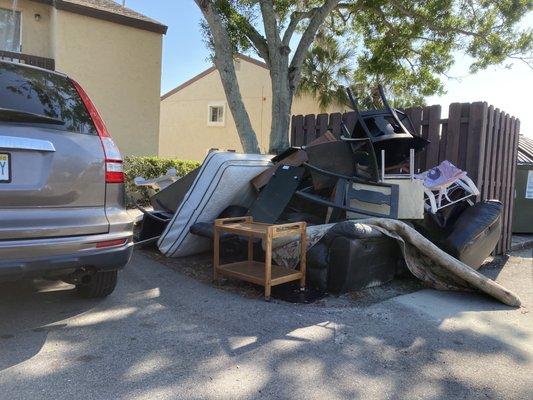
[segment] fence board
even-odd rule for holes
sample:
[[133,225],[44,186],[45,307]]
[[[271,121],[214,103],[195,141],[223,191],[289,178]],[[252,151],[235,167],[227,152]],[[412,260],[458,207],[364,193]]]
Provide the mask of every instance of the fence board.
[[[352,132],[355,127],[357,119],[357,115],[356,112],[352,111],[344,114],[342,119],[345,125],[349,132]],[[341,135],[346,135],[346,133],[341,131]]]
[[424,170],[431,168],[439,164],[439,160],[440,134],[441,128],[440,124],[441,116],[441,105],[434,105],[426,108],[428,115],[428,134],[427,139],[431,142],[427,149],[426,163]]
[[315,115],[311,114],[304,116],[304,144],[308,143],[314,140],[315,138],[316,130],[315,126],[316,120]]
[[448,160],[455,165],[459,165],[459,151],[461,120],[461,103],[452,103],[449,108],[448,126],[447,127],[445,149],[445,153],[444,159]]
[[512,225],[514,210],[515,187],[517,162],[518,148],[520,128],[520,121],[516,118],[513,134],[513,151],[512,156],[513,164],[512,162],[511,181],[511,199],[512,205],[510,208],[509,221],[508,228],[511,233],[508,238],[506,245],[507,249],[511,248],[512,242]]
[[469,175],[474,181],[478,187],[481,187],[483,183],[483,174],[485,155],[485,149],[487,118],[488,108],[487,103],[481,102],[476,102],[471,104],[466,136],[467,140],[466,152],[465,168]]
[[500,111],[500,120],[498,132],[498,151],[496,159],[496,164],[500,164],[495,167],[495,196],[499,196],[501,191],[502,183],[502,171],[500,167],[502,163],[503,158],[504,154],[505,140],[505,135],[504,133],[507,121],[506,113]]
[[291,142],[293,146],[302,146],[304,145],[303,138],[303,125],[304,119],[302,115],[297,115],[292,117],[291,126]]
[[423,116],[423,108],[421,107],[412,107],[414,108],[409,108],[405,110],[405,112],[408,116],[412,123],[415,133],[419,135],[422,135],[421,131]]
[[[415,107],[409,108],[404,110],[404,111],[411,121],[414,131],[419,135],[423,137],[428,132],[424,133],[422,128],[423,116],[423,107]],[[424,148],[419,154],[417,158],[415,158],[415,171],[420,171],[422,168],[422,164],[424,164],[426,150]]]
[[342,113],[334,113],[330,114],[329,121],[329,128],[335,137],[340,138],[341,132]]
[[[504,211],[502,216],[503,226],[506,227],[505,199],[502,198],[502,194],[504,190],[503,173],[503,165],[505,165],[504,159],[507,146],[506,134],[506,130],[508,125],[508,115],[502,111],[500,119],[499,140],[498,159],[497,157],[498,166],[496,170],[496,190],[495,197],[500,200],[504,203]],[[503,252],[503,243],[506,239],[506,232],[505,227],[502,233],[502,239],[498,245],[498,253]]]
[[515,134],[514,136],[516,122],[516,118],[512,117],[510,120],[509,139],[508,138],[509,143],[508,158],[506,165],[504,167],[506,169],[504,178],[506,182],[507,189],[504,194],[506,198],[506,210],[507,222],[505,227],[509,228],[507,230],[507,238],[504,244],[504,247],[508,247],[507,245],[511,238],[512,232],[511,234],[512,217],[511,219],[512,208],[512,204],[514,197],[514,185],[511,185],[512,179],[513,164],[517,164],[516,163],[515,159],[513,159],[515,143]]
[[328,130],[329,118],[328,114],[320,114],[317,116],[316,125],[316,137],[318,137],[324,134]]
[[490,199],[495,198],[496,194],[496,180],[497,162],[499,153],[500,143],[500,137],[499,133],[501,117],[501,113],[500,109],[496,108],[494,115],[494,124],[492,136],[493,136],[493,148],[491,156],[490,179],[491,180],[490,193]]
[[483,160],[484,165],[483,168],[483,187],[481,192],[483,200],[489,199],[491,182],[490,177],[490,172],[493,143],[494,112],[494,108],[492,105],[487,108],[487,116],[486,137],[485,139],[486,143],[485,152],[485,156]]
[[[418,170],[426,170],[447,159],[468,172],[480,190],[482,200],[494,198],[501,200],[504,205],[502,236],[495,253],[505,252],[510,246],[517,150],[520,122],[499,109],[489,106],[484,101],[474,103],[454,103],[450,105],[448,119],[441,119],[442,106],[436,105],[422,108],[418,107],[404,110],[412,122],[414,131],[431,142],[424,150],[417,154],[415,165]],[[341,130],[341,120],[352,130],[356,122],[356,112],[348,112],[344,114],[339,113],[301,116],[293,116],[291,128],[291,143],[296,146],[302,146],[329,130],[338,138],[343,134]]]
[[445,154],[447,138],[448,124],[448,119],[442,121],[441,128],[441,132],[439,146],[438,153],[439,151],[439,163],[445,160]]
[[456,166],[470,173],[470,172],[467,168],[467,159],[468,139],[468,135],[470,116],[471,108],[469,103],[461,104],[461,116],[459,130],[459,146],[457,152],[458,153]]

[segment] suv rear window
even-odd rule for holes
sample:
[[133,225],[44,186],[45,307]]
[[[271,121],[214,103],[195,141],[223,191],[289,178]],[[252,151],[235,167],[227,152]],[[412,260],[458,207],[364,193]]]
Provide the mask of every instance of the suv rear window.
[[63,121],[64,124],[56,127],[73,132],[85,134],[97,134],[96,130],[89,114],[76,90],[68,78],[54,73],[8,63],[0,63],[0,108],[31,113]]

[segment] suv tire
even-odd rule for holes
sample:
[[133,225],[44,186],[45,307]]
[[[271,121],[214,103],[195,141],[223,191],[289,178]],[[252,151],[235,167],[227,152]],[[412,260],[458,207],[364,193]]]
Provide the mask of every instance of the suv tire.
[[117,284],[118,270],[113,271],[99,271],[92,275],[90,282],[84,284],[80,284],[76,285],[76,289],[79,296],[83,298],[101,298],[105,297],[109,295],[113,292]]

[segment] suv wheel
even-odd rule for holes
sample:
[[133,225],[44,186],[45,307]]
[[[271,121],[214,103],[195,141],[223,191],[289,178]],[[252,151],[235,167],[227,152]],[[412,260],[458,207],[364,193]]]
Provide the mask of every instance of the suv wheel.
[[76,285],[76,289],[79,295],[84,298],[100,298],[105,297],[111,294],[114,290],[116,286],[117,282],[117,277],[118,273],[115,269],[115,271],[99,271],[90,276],[91,279],[86,283],[81,283]]

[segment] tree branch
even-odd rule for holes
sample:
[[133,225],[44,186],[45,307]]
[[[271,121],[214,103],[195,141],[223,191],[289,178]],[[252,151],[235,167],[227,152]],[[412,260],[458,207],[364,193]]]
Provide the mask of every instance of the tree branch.
[[286,29],[284,33],[282,41],[283,45],[288,46],[297,27],[299,23],[303,20],[311,18],[318,9],[314,8],[310,10],[305,12],[298,11],[294,11],[291,15],[289,24]]
[[[259,55],[268,64],[270,63],[267,40],[265,38],[254,26],[249,20],[249,19],[243,16],[238,12],[236,11],[234,7],[230,5],[229,7],[231,15],[226,15],[226,18],[237,18],[238,22],[241,26],[244,34],[252,44],[252,45]],[[199,0],[204,3],[209,2],[209,0]]]
[[531,57],[524,57],[512,55],[508,58],[520,61],[526,64],[529,68],[533,70],[533,58]]
[[[280,41],[278,33],[278,27],[275,13],[274,9],[273,0],[260,0],[260,5],[262,16],[264,28],[266,36],[269,54],[273,56],[274,52],[276,52],[279,47],[279,43]],[[272,58],[271,56],[271,61],[273,61]]]
[[309,23],[302,36],[291,61],[289,69],[291,85],[293,90],[297,87],[299,82],[302,64],[306,54],[315,37],[316,34],[321,25],[333,9],[339,5],[340,0],[325,0],[323,5],[315,10],[313,15],[309,22]]
[[255,28],[245,17],[243,22],[246,26],[246,30],[244,32],[256,50],[260,57],[262,57],[267,64],[270,64],[270,61],[268,49],[268,45],[266,40]]
[[389,2],[401,13],[406,16],[421,21],[429,28],[437,32],[444,33],[454,32],[462,34],[466,36],[470,36],[480,38],[484,38],[484,36],[476,32],[468,31],[461,28],[455,27],[443,27],[436,24],[432,21],[424,16],[417,13],[406,8],[396,0],[390,0]]

